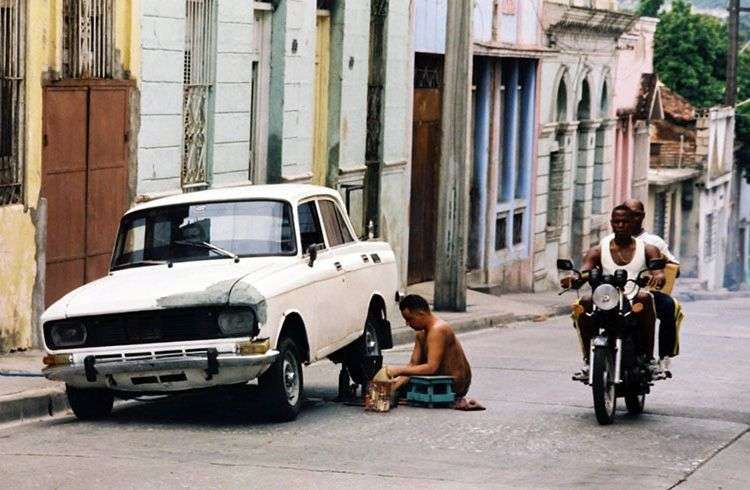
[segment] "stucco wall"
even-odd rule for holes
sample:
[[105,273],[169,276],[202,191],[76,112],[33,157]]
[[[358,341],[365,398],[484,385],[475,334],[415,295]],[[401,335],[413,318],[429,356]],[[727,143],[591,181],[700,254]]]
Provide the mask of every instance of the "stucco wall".
[[385,110],[383,117],[383,151],[384,167],[381,174],[380,197],[381,221],[380,225],[381,235],[388,239],[399,261],[398,265],[402,285],[406,285],[408,249],[410,174],[411,148],[411,139],[413,59],[410,39],[411,17],[408,2],[391,2],[386,29],[387,50],[386,61]]
[[254,19],[252,0],[221,0],[218,5],[217,45],[214,136],[213,141],[213,167],[212,184],[219,185],[226,183],[248,182],[249,172],[250,146],[252,54],[253,34],[252,30]]
[[[39,208],[42,168],[43,105],[43,80],[49,70],[57,71],[61,70],[62,48],[62,0],[27,1],[26,22],[27,29],[25,53],[24,162],[24,183],[25,197],[23,203],[0,207],[0,315],[0,352],[30,347],[35,336],[31,330],[37,327],[36,322],[43,306],[39,302],[43,295],[44,277],[37,277],[37,261],[43,259],[43,250],[37,250],[37,223],[40,218]],[[138,74],[138,54],[132,51],[133,36],[138,32],[133,25],[133,16],[138,7],[138,2],[123,0],[117,2],[116,23],[116,49],[119,50],[124,69],[130,72],[132,76]],[[57,223],[49,223],[48,228],[53,232]]]
[[182,89],[185,34],[185,2],[181,0],[143,0],[140,21],[141,38],[139,43],[141,60],[141,116],[138,140],[138,174],[137,193],[144,194],[179,190],[182,153]]

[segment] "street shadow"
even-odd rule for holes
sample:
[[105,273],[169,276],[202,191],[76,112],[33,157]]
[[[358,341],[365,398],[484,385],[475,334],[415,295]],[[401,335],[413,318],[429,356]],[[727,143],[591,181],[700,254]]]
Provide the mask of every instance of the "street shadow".
[[[273,407],[267,406],[261,398],[258,385],[250,385],[220,388],[196,392],[176,394],[159,398],[153,397],[142,401],[136,400],[126,400],[117,402],[111,416],[102,420],[87,422],[69,418],[55,422],[61,425],[87,423],[101,426],[131,424],[176,427],[228,428],[253,426],[260,427],[273,427],[281,424],[272,419]],[[334,410],[342,405],[334,402],[336,395],[336,388],[315,386],[305,387],[305,396],[302,409],[298,419],[303,419],[318,415],[325,416],[325,412]],[[348,407],[354,410],[362,410],[357,407]]]

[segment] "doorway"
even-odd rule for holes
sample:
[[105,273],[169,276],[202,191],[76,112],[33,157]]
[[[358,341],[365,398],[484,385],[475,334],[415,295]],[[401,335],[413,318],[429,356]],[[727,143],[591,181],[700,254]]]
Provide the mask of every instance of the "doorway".
[[77,287],[107,274],[119,221],[128,204],[128,191],[129,91],[132,84],[128,81],[76,82],[51,85],[44,87],[43,104],[43,167],[41,196],[47,199],[47,223],[45,302],[47,306]]

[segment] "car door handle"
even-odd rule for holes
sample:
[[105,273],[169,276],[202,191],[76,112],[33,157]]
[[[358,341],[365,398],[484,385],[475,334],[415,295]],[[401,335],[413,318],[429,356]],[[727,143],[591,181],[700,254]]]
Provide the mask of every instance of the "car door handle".
[[335,266],[337,271],[341,271],[342,270],[342,266],[340,262],[338,262],[338,261],[334,263]]

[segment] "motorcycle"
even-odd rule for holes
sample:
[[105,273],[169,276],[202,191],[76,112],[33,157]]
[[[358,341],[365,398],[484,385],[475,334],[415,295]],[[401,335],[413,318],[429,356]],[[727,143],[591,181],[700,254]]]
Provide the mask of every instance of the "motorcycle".
[[645,274],[651,271],[664,269],[666,262],[662,259],[653,259],[648,262],[648,268],[641,271],[635,279],[628,279],[627,271],[620,269],[611,274],[604,274],[598,269],[588,270],[589,278],[584,280],[582,272],[576,270],[570,260],[560,259],[557,263],[558,270],[571,272],[574,276],[573,285],[559,293],[562,294],[588,283],[592,291],[592,311],[587,313],[580,304],[574,306],[579,315],[586,315],[592,319],[598,333],[591,339],[589,361],[589,377],[578,380],[591,386],[596,417],[600,425],[610,425],[614,420],[617,398],[623,396],[629,414],[639,414],[644,410],[645,399],[654,381],[672,376],[669,372],[652,372],[648,359],[638,355],[640,331],[636,314],[642,309],[642,304],[630,302],[625,292],[628,283],[633,282],[638,290],[648,285],[649,277]]

